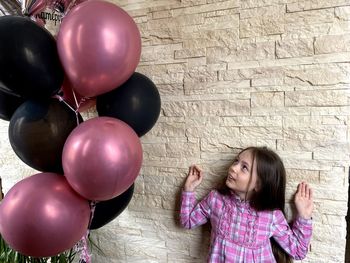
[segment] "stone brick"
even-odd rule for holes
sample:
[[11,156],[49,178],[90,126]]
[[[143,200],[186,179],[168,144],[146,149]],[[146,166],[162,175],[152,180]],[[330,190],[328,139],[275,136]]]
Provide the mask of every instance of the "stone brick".
[[320,181],[320,172],[317,170],[296,169],[295,169],[286,169],[287,175],[289,180],[293,182],[298,182],[305,181],[313,185],[314,184],[318,184]]
[[230,101],[201,101],[183,102],[179,102],[167,103],[164,107],[164,114],[167,116],[184,116],[188,115],[193,116],[232,116],[243,115],[249,112],[249,100],[237,100],[233,101],[229,100]]
[[282,131],[281,127],[243,127],[241,128],[240,129],[240,133],[246,138],[254,137],[255,138],[265,138],[269,137],[270,138],[277,139],[282,138]]
[[345,34],[347,35],[337,35],[323,36],[316,38],[315,43],[315,54],[338,53],[336,52],[349,52],[350,50],[350,34]]
[[[313,263],[320,263],[339,262],[343,262],[344,260],[345,246],[345,237],[339,237],[337,242],[335,244],[334,242],[329,244],[330,245],[326,245],[322,242],[316,241],[312,242],[312,249],[313,253],[308,256],[308,262]],[[339,251],[339,254],[335,254],[331,252],[336,250]],[[325,255],[329,255],[327,257],[323,256]]]
[[325,214],[335,215],[344,216],[347,214],[347,209],[345,203],[348,201],[344,200],[342,201],[332,200],[322,200],[319,205],[316,202],[316,208],[320,213]]
[[213,63],[217,63],[223,61],[238,61],[236,62],[243,61],[273,59],[275,56],[275,43],[271,41],[267,42],[254,42],[242,40],[231,47],[215,47],[207,49],[208,63],[212,64]]
[[167,144],[166,145],[166,153],[168,156],[179,157],[190,157],[190,156],[199,158],[200,156],[200,151],[199,146],[198,144],[182,143],[184,144],[174,143],[169,143]]
[[171,11],[172,10],[163,10],[159,11],[156,11],[152,12],[152,18],[155,19],[164,18],[168,18],[172,16]]
[[[306,24],[301,21],[297,22],[299,23],[294,22],[293,17],[294,13],[290,13],[290,23],[285,24],[284,27],[284,31],[283,35],[284,39],[305,39],[310,38],[317,37],[330,34],[331,31],[335,31],[334,27],[339,28],[337,27],[341,27],[340,32],[344,32],[344,26],[342,25],[338,25],[327,22],[321,23]],[[315,21],[317,21],[316,19],[317,15],[316,14]],[[335,32],[332,34],[336,34]]]
[[[141,25],[139,26],[140,34],[141,32],[143,46],[161,45],[168,44],[172,44],[178,42],[183,38],[183,34],[180,28],[158,28],[150,30],[147,28],[143,28]],[[142,59],[141,62],[142,64]]]
[[316,0],[318,1],[312,0],[304,0],[306,1],[302,1],[287,3],[287,12],[297,12],[316,9],[321,9],[333,7],[336,7],[344,5],[348,5],[348,4],[347,0],[331,0],[333,1],[325,0]]
[[338,226],[343,228],[346,227],[346,222],[345,222],[343,217],[342,216],[330,215],[323,214],[322,216],[321,214],[321,223],[324,224],[329,225],[333,225]]
[[184,87],[186,96],[187,95],[200,94],[206,95],[213,94],[235,94],[239,93],[240,99],[249,99],[249,94],[243,93],[241,91],[246,89],[250,87],[250,80],[236,80],[234,81],[218,81],[212,82],[190,83],[185,83]]
[[[348,197],[348,195],[344,193],[346,193],[346,187],[339,187],[339,185],[332,184],[322,187],[317,186],[313,186],[313,192],[314,196],[318,197],[318,199],[323,199],[327,200],[340,201],[346,202]],[[331,191],[328,189],[332,188],[332,190]]]
[[345,142],[346,140],[346,135],[347,131],[346,127],[337,127],[315,126],[311,126],[309,127],[287,127],[283,130],[283,134],[284,138],[288,139],[305,140],[309,141],[310,140],[317,140],[329,142],[330,141],[337,140],[340,142]]
[[332,243],[333,242],[337,242],[337,241],[339,237],[334,235],[334,232],[338,232],[341,227],[332,226],[326,225],[322,225],[322,226],[316,223],[314,224],[313,235],[313,240],[316,241],[328,242]]
[[225,46],[230,47],[236,45],[238,36],[238,28],[225,28],[227,29],[211,30],[205,30],[198,32],[189,32],[187,35],[186,33],[183,42],[184,48],[192,49],[212,47],[219,46]]
[[347,21],[350,20],[350,6],[343,6],[339,7],[336,7],[335,10],[335,17],[339,19],[339,20],[343,20]]
[[264,146],[274,149],[275,145],[275,140],[271,139],[253,138],[246,138],[242,139],[242,137],[238,136],[233,136],[229,138],[225,137],[220,139],[214,138],[206,138],[201,139],[201,151],[208,153],[214,152],[212,153],[228,153],[232,155],[232,151],[236,152],[251,145]]
[[143,147],[143,158],[146,159],[149,157],[153,157],[156,156],[160,157],[165,155],[166,153],[165,145],[163,144],[143,144],[142,149]]
[[285,21],[283,21],[287,24],[291,23],[296,24],[310,25],[314,24],[329,23],[333,21],[334,19],[334,11],[333,7],[328,9],[323,9],[311,10],[302,12],[290,13],[286,13],[285,16]]
[[239,130],[239,128],[227,127],[208,127],[205,126],[201,127],[191,127],[187,128],[186,133],[187,137],[200,137],[198,138],[204,137],[208,138],[209,137],[214,137],[221,136],[229,138],[230,137],[237,137],[240,135]]
[[183,46],[180,44],[176,44],[172,45],[164,45],[154,46],[144,47],[142,53],[141,59],[143,62],[156,61],[165,63],[168,62],[174,62],[174,54],[176,50],[180,50]]
[[327,145],[327,147],[319,147],[314,149],[314,151],[313,155],[314,159],[338,160],[347,160],[349,159],[350,151],[350,147],[349,143],[339,143],[331,145]]
[[174,95],[183,94],[184,92],[183,85],[181,84],[161,84],[156,86],[159,92],[161,97],[168,95]]
[[294,67],[287,67],[285,75],[286,73],[285,83],[288,85],[309,85],[313,86],[322,85],[333,85],[338,84],[349,83],[350,81],[348,76],[350,71],[350,65],[347,63],[338,63],[336,64],[327,64],[313,65],[309,65]]
[[284,82],[284,79],[282,78],[259,78],[255,79],[252,79],[251,82],[251,86],[253,87],[257,87],[259,88],[267,86],[272,86],[277,89],[279,89],[279,88],[275,86],[282,86]]
[[242,127],[252,126],[254,127],[258,126],[273,127],[278,127],[282,126],[282,117],[280,116],[248,116],[250,117],[244,116],[238,116],[236,117],[223,117],[222,120],[221,125],[225,126]]
[[179,137],[183,135],[185,131],[185,125],[182,123],[163,123],[159,122],[156,126],[155,125],[149,133],[152,135],[166,137]]
[[294,39],[292,40],[285,40],[277,41],[276,44],[276,57],[279,58],[298,57],[307,56],[311,56],[314,54],[313,39]]
[[185,14],[193,14],[200,13],[211,12],[215,10],[225,10],[234,8],[239,7],[239,1],[237,0],[227,0],[229,1],[217,2],[204,5],[192,6],[191,6],[179,9],[174,9],[173,12],[173,16],[177,16]]
[[273,6],[257,8],[247,9],[242,10],[240,14],[240,37],[243,38],[275,34],[282,34],[284,31],[284,19],[285,7],[282,5],[273,5]]
[[285,106],[291,106],[295,107],[300,106],[330,106],[335,105],[339,106],[348,104],[349,98],[350,90],[314,90],[310,91],[303,91],[285,92]]
[[253,8],[257,7],[270,6],[278,4],[284,2],[289,2],[290,0],[289,1],[285,0],[284,1],[276,0],[258,0],[260,1],[252,0],[241,0],[241,8],[244,9]]
[[267,107],[283,107],[284,105],[284,92],[256,92],[252,94],[251,104],[252,108]]
[[175,59],[182,58],[188,58],[201,57],[205,56],[206,51],[203,47],[202,49],[186,49],[176,50],[175,53]]

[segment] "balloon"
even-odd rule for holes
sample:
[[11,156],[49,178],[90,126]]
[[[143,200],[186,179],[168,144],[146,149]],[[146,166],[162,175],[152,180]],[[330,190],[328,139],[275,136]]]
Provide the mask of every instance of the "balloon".
[[89,229],[97,229],[105,225],[110,222],[122,213],[129,203],[133,195],[134,189],[134,184],[132,184],[125,192],[118,196],[110,200],[97,202],[92,220]]
[[70,110],[63,102],[59,102],[56,98],[44,102],[34,101],[28,101],[22,104],[15,112],[10,120],[9,131],[9,140],[12,147],[15,152],[21,160],[31,167],[37,170],[49,172],[54,172],[63,173],[61,158],[64,144],[69,134],[77,125],[77,119],[74,111]]
[[11,117],[19,106],[24,102],[25,102],[25,99],[18,95],[9,91],[5,91],[0,89],[0,118],[4,120],[9,121]]
[[15,250],[25,255],[35,257],[49,257],[60,253],[74,246],[82,237],[86,233],[90,216],[90,211],[89,202],[73,191],[64,177],[53,173],[40,173],[31,176],[15,184],[5,196],[0,205],[0,232],[5,241]]
[[0,16],[3,15],[21,15],[21,9],[20,2],[16,0],[4,0],[0,1]]
[[34,22],[27,18],[11,16],[0,17],[0,82],[2,86],[24,97],[39,99],[50,97],[58,91],[63,81],[63,70],[60,63],[57,51],[55,39],[51,36],[49,32],[39,26]]
[[135,132],[129,126],[123,122],[114,118],[104,117],[97,117],[88,120],[74,129],[67,139],[63,151],[62,158],[64,173],[69,183],[73,188],[77,192],[87,199],[101,201],[112,199],[127,190],[135,180],[140,170],[142,161],[142,150],[141,143]]
[[90,97],[94,97],[109,91],[119,86],[123,83],[131,76],[139,62],[141,51],[141,42],[140,33],[134,21],[124,10],[113,4],[105,1],[91,0],[82,3],[72,9],[65,17],[62,22],[57,38],[57,42],[59,55],[66,73],[75,91],[83,96]]
[[84,97],[75,92],[74,91],[71,86],[68,80],[69,79],[65,79],[62,86],[63,96],[63,100],[69,104],[72,107],[80,112],[83,112],[91,108],[91,107],[95,106],[96,102],[96,98],[90,98]]
[[146,134],[154,125],[159,117],[161,105],[160,96],[156,87],[152,81],[144,75],[135,72],[123,85],[114,90],[97,97],[96,105],[99,116],[108,116],[117,118],[125,122],[132,127],[139,136]]
[[28,16],[33,15],[39,12],[44,9],[47,5],[49,5],[51,1],[43,0],[23,0],[22,3],[22,12],[26,15]]
[[47,29],[52,35],[56,36],[58,32],[62,19],[67,12],[74,6],[86,0],[23,0],[23,11],[25,15],[29,16],[41,26]]

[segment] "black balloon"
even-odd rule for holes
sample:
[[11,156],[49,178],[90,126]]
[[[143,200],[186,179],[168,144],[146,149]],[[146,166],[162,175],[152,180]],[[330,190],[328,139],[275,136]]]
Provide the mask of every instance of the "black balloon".
[[1,85],[0,87],[0,118],[4,120],[9,121],[13,114],[20,105],[24,102],[25,102],[25,99],[18,95],[14,93],[7,91],[1,90]]
[[139,73],[135,72],[123,85],[111,91],[97,97],[96,106],[99,116],[103,116],[114,117],[123,121],[133,128],[138,135],[140,137],[148,132],[155,124],[160,114],[161,102],[159,93],[154,83],[147,77]]
[[[60,102],[56,99],[51,99],[47,101],[34,101],[30,100],[23,103],[15,112],[10,120],[9,131],[9,140],[12,147],[15,152],[22,161],[31,167],[39,171],[50,172],[63,173],[62,163],[61,159],[64,144],[71,131],[78,125],[75,112],[70,109],[62,102]],[[78,115],[81,123],[82,118]]]
[[112,199],[105,201],[101,201],[97,203],[95,208],[94,215],[91,222],[89,229],[96,229],[101,227],[105,225],[110,222],[122,213],[129,203],[133,195],[134,189],[134,184],[132,184],[127,190],[120,195]]
[[59,58],[55,39],[47,30],[41,27],[28,18],[13,16],[4,16],[0,18],[0,85],[3,91],[5,87],[15,93],[27,98],[40,99],[49,98],[59,90],[63,81],[64,73]]

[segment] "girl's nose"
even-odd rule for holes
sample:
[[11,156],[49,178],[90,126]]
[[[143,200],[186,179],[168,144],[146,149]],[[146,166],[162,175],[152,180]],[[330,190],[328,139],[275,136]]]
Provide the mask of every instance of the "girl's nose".
[[236,172],[237,170],[237,164],[232,164],[229,169],[230,172]]

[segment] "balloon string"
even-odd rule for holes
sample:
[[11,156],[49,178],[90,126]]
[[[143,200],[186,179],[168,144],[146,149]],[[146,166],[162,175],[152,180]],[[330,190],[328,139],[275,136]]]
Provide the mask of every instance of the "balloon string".
[[78,111],[80,106],[80,101],[79,104],[75,93],[73,89],[72,88],[72,92],[76,106],[77,111]]
[[91,201],[90,204],[90,208],[91,210],[89,224],[89,230],[94,216],[94,215],[97,202],[95,201]]
[[57,95],[52,96],[55,98],[56,98],[61,102],[62,102],[67,106],[73,111],[75,112],[76,110],[67,103],[63,98],[64,97],[60,97],[62,96],[55,94]]
[[[61,96],[57,94],[53,96],[53,97],[58,99],[61,103],[62,102],[73,111],[74,111],[74,112],[76,116],[77,125],[81,124],[80,123],[78,112],[78,109],[76,109],[76,110],[65,101],[62,96]],[[74,93],[74,97],[76,100],[74,92],[73,95]]]
[[88,239],[89,231],[87,231],[87,232],[84,236],[80,242],[82,243],[82,246],[80,258],[79,262],[82,263],[91,263],[91,254],[89,253],[88,244]]
[[88,226],[89,226],[87,231],[85,235],[83,237],[78,244],[76,249],[77,251],[81,251],[79,262],[80,263],[91,263],[91,254],[88,247],[88,239],[90,231],[89,231],[95,211],[96,203],[97,202],[91,201],[90,206],[90,218]]

